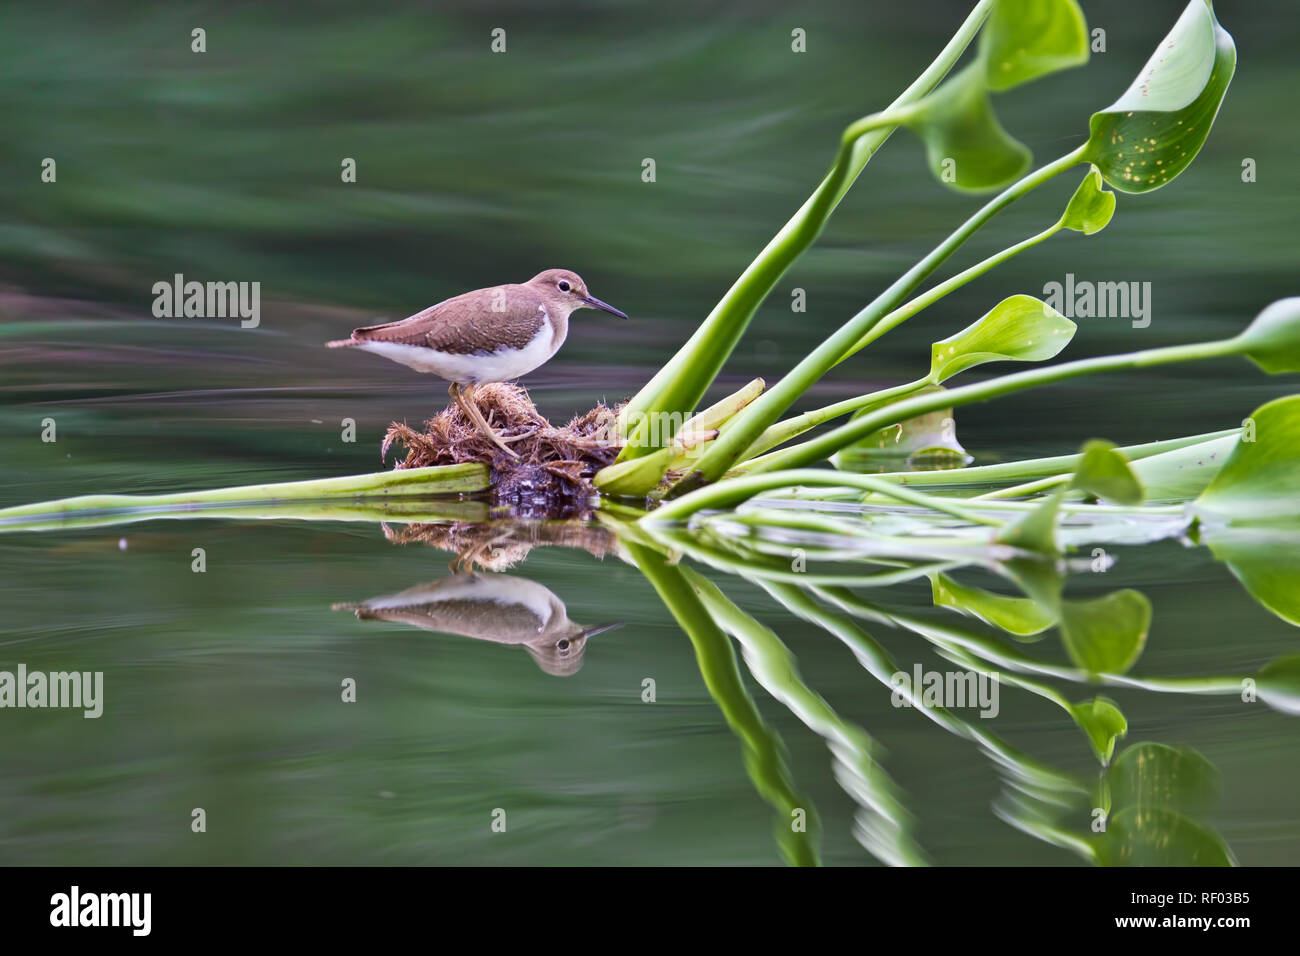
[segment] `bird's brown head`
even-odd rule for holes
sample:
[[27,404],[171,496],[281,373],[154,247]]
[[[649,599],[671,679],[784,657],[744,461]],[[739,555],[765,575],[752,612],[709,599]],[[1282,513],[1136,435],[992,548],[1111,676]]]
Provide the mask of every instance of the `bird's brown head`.
[[574,310],[582,308],[592,308],[604,311],[624,319],[629,318],[626,314],[601,300],[591,296],[584,281],[574,272],[562,269],[551,269],[540,273],[529,281],[527,285],[534,288],[543,298],[549,306],[566,315]]
[[558,634],[550,634],[524,644],[525,648],[542,671],[555,676],[572,676],[581,668],[588,639],[593,636],[622,626],[622,622],[614,622],[583,628],[574,625]]

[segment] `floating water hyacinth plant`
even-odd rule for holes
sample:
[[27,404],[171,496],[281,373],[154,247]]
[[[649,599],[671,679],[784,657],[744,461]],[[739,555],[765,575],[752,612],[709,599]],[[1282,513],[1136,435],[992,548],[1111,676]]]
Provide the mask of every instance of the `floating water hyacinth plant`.
[[[1065,230],[1091,236],[1104,229],[1116,211],[1116,192],[1142,194],[1169,184],[1191,163],[1208,136],[1235,69],[1236,49],[1208,0],[1192,0],[1126,92],[1091,117],[1083,144],[1030,172],[1030,151],[1003,128],[993,107],[999,94],[1059,70],[1081,66],[1089,59],[1087,27],[1076,0],[981,0],[930,66],[889,106],[848,126],[829,171],[812,195],[740,277],[686,344],[634,397],[614,410],[598,408],[562,428],[550,427],[520,389],[484,386],[488,408],[526,452],[524,456],[483,439],[455,408],[417,429],[394,424],[384,444],[405,446],[404,467],[481,462],[493,468],[480,489],[446,486],[448,491],[493,489],[499,498],[539,491],[633,499],[670,499],[745,475],[776,474],[762,486],[780,488],[782,472],[832,461],[843,468],[875,453],[943,455],[948,466],[968,460],[954,435],[937,433],[960,407],[1085,375],[1232,355],[1247,357],[1269,374],[1300,370],[1300,313],[1294,299],[1277,303],[1234,338],[1054,364],[961,386],[948,384],[962,373],[989,363],[1048,363],[1068,347],[1075,323],[1033,295],[1010,295],[968,326],[932,344],[929,370],[915,380],[786,418],[781,417],[830,369],[855,357],[884,334],[1011,258]],[[809,248],[876,151],[901,127],[923,140],[931,173],[960,192],[1000,192],[769,388],[760,378],[698,414],[696,408],[733,352],[756,310],[796,259]],[[970,237],[1010,203],[1080,165],[1085,173],[1056,222],[918,294],[918,288]],[[696,498],[686,509],[738,498],[744,483],[727,493]],[[976,470],[948,474],[951,485],[983,479]],[[806,441],[799,436],[848,415],[849,420]],[[1054,476],[1041,475],[1046,484],[1015,489],[1033,493],[1060,484]],[[368,478],[354,486],[357,496],[369,495]],[[970,61],[954,74],[953,69],[973,45]],[[686,512],[664,508],[652,520]]]

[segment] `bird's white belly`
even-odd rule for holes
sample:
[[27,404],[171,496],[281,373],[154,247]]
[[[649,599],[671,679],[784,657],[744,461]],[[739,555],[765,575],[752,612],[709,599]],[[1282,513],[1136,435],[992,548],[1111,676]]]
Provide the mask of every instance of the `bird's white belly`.
[[550,322],[543,322],[537,335],[522,349],[503,348],[491,353],[465,354],[445,353],[422,347],[386,342],[364,342],[357,347],[411,367],[419,372],[435,374],[448,381],[463,385],[509,381],[524,375],[546,362],[559,349]]

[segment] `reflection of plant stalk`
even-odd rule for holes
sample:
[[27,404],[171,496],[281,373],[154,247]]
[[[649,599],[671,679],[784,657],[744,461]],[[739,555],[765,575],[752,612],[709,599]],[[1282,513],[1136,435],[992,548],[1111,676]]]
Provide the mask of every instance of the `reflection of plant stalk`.
[[[810,801],[795,793],[780,738],[764,721],[742,681],[736,658],[727,636],[713,620],[681,568],[667,564],[661,554],[641,544],[625,541],[625,548],[694,645],[701,674],[710,693],[727,722],[742,742],[745,767],[761,797],[777,810],[778,817],[773,826],[777,841],[787,861],[799,865],[817,865],[817,814]],[[795,828],[795,813],[804,810],[803,828]]]
[[911,835],[912,818],[897,796],[896,787],[872,755],[877,745],[863,729],[842,719],[826,701],[802,681],[793,655],[779,637],[731,602],[715,584],[689,568],[685,573],[715,620],[741,644],[747,666],[757,681],[815,733],[824,738],[840,772],[835,775],[846,791],[863,809],[858,821],[858,836],[866,848],[884,862],[894,865],[924,865],[927,861]]
[[[793,614],[816,625],[841,641],[850,649],[864,669],[893,692],[902,693],[892,682],[893,675],[900,672],[898,665],[876,641],[844,615],[822,608],[800,589],[792,585],[756,580],[757,584]],[[942,706],[924,706],[920,689],[912,687],[909,694],[913,706],[935,723],[956,735],[976,742],[1003,767],[1050,784],[1056,789],[1072,792],[1087,791],[1080,782],[1037,761],[1006,743],[999,736],[957,716]]]

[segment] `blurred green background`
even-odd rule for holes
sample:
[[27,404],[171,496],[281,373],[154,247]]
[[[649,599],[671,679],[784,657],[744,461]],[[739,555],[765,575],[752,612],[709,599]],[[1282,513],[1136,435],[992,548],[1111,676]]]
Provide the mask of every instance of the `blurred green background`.
[[[443,385],[380,359],[319,348],[359,324],[403,317],[452,294],[565,266],[635,320],[624,324],[581,312],[562,354],[525,382],[552,419],[631,393],[673,352],[825,172],[843,127],[889,102],[930,61],[970,8],[966,2],[729,3],[48,4],[0,9],[0,205],[0,506],[91,491],[148,492],[376,470],[379,439],[390,419],[417,421],[445,404]],[[107,716],[0,712],[0,862],[776,862],[769,815],[744,775],[737,746],[704,690],[689,646],[639,574],[618,562],[550,548],[517,570],[549,584],[582,622],[624,618],[574,679],[547,678],[519,651],[358,622],[327,607],[440,577],[445,555],[389,545],[374,527],[206,523],[0,538],[0,664],[106,670]],[[931,343],[973,320],[1006,295],[1076,278],[1152,282],[1153,320],[1144,330],[1119,319],[1082,319],[1069,358],[1230,334],[1275,298],[1296,293],[1295,54],[1300,12],[1293,0],[1223,1],[1215,9],[1239,48],[1238,73],[1206,148],[1180,179],[1147,197],[1124,197],[1104,234],[1060,236],[967,287],[839,368],[806,399],[815,404],[919,375]],[[873,160],[822,236],[760,311],[720,385],[779,375],[979,206],[929,178],[920,144],[900,131]],[[1240,363],[1215,361],[1070,383],[962,412],[959,436],[980,461],[1071,451],[1087,437],[1142,441],[1233,426],[1263,401],[1295,389]],[[1066,863],[1074,858],[1010,830],[988,813],[996,787],[986,762],[844,668],[844,651],[743,587],[731,596],[764,617],[793,646],[811,683],[884,740],[937,862]],[[1282,716],[1209,700],[1136,696],[1122,701],[1136,736],[1199,747],[1226,776],[1216,824],[1244,863],[1291,862],[1300,846],[1294,728]],[[1294,646],[1294,630],[1249,602],[1222,566],[1168,544],[1122,559],[1107,586],[1142,586],[1157,606],[1144,667],[1155,673],[1245,672]],[[1089,114],[1120,94],[1182,10],[1182,0],[1084,0],[1089,26],[1105,29],[1107,50],[1087,64],[996,98],[1001,121],[1045,163],[1083,140]],[[829,862],[870,861],[849,837],[851,805],[833,783],[822,744],[764,698],[762,709],[785,732],[794,772],[819,801]],[[189,279],[261,282],[262,324],[151,317],[152,285],[180,271]],[[1007,210],[950,261],[958,269],[1055,221],[1075,184],[1073,173]],[[1045,760],[1088,767],[1079,732],[1031,698],[1003,708],[1004,730]],[[516,842],[487,843],[486,813],[508,800],[524,809]],[[339,675],[361,675],[364,693],[354,712],[335,702]],[[206,839],[189,834],[189,807],[206,806],[213,821]],[[661,704],[640,704],[640,679],[661,674]],[[190,548],[209,548],[209,573],[190,574]],[[789,312],[793,288],[807,290],[808,313]],[[792,28],[807,30],[807,54],[790,52]],[[494,27],[507,29],[507,53],[489,52]],[[344,417],[358,421],[357,443],[339,440]],[[57,183],[40,182],[43,158],[57,160]],[[190,52],[193,28],[206,29],[207,53]],[[357,183],[340,181],[343,158],[357,160]],[[57,421],[58,442],[39,441],[45,418]],[[1245,157],[1257,161],[1258,182],[1240,181]],[[645,157],[656,161],[657,182],[641,181]]]

